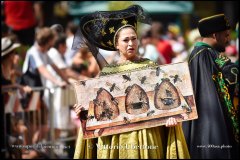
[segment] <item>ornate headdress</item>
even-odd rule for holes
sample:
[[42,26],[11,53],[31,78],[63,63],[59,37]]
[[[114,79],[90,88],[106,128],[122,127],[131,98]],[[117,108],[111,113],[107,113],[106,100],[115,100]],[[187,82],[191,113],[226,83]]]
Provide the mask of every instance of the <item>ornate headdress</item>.
[[148,23],[146,24],[151,24],[151,20],[148,14],[144,11],[142,7],[138,5],[133,5],[124,10],[112,11],[98,11],[91,14],[85,16],[81,18],[80,26],[74,38],[72,49],[75,50],[85,46],[87,46],[94,56],[99,64],[100,68],[106,64],[105,60],[98,51],[98,48],[111,51],[116,51],[115,44],[115,38],[118,32],[123,28],[127,26],[130,26],[136,30],[137,30],[137,22]]

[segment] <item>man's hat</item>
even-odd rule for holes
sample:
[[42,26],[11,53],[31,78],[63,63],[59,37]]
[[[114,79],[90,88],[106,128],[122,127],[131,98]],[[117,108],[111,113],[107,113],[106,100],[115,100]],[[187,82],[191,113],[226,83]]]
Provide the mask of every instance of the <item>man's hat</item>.
[[124,27],[130,26],[136,30],[137,28],[137,22],[147,23],[149,24],[151,20],[150,19],[146,14],[146,12],[144,12],[142,7],[138,5],[134,5],[124,10],[112,11],[105,11],[95,12],[92,14],[85,16],[81,19],[80,26],[81,31],[85,38],[91,43],[92,43],[98,47],[103,49],[112,51],[116,50],[115,45],[115,38],[119,30],[120,30]]
[[210,34],[226,30],[230,29],[230,25],[228,20],[224,14],[219,14],[217,15],[216,15],[208,17],[201,19],[198,23],[198,28],[201,36],[204,37],[210,35]]
[[1,50],[1,57],[3,57],[10,53],[15,49],[21,45],[18,43],[14,43],[10,38],[6,37],[5,37],[1,39],[1,47],[2,45]]

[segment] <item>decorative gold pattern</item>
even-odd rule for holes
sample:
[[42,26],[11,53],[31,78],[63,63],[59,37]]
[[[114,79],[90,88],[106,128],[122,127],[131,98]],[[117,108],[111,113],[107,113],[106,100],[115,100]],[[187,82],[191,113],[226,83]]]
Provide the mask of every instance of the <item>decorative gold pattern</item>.
[[222,54],[219,54],[215,61],[220,68],[221,68],[229,61],[231,60],[226,56]]
[[[98,39],[98,40],[94,42],[98,47],[107,50],[112,50],[112,51],[116,50],[114,40],[117,33],[122,27],[130,26],[134,28],[136,31],[136,27],[137,23],[135,26],[134,22],[136,23],[137,20],[135,16],[131,16],[129,17],[124,18],[126,19],[120,18],[106,18],[102,17],[96,18],[89,20],[84,23],[82,28],[84,33],[89,36],[90,35],[94,37],[91,41],[94,39]],[[113,45],[111,46],[106,43],[110,40]],[[103,46],[101,45],[101,41],[106,45]],[[101,26],[97,26],[100,24],[102,24]],[[89,29],[91,30],[87,30],[87,28]]]
[[103,18],[102,21],[103,24],[105,25],[107,21],[107,19],[105,18]]
[[220,98],[220,99],[224,104],[225,105],[228,112],[229,120],[230,118],[233,128],[234,137],[237,143],[239,143],[239,131],[238,114],[238,110],[236,109],[235,108],[232,103],[228,89],[223,78],[223,76],[221,72],[218,72],[218,74],[212,76],[212,78],[215,83],[217,87]]
[[[133,62],[128,62],[121,64],[113,64],[105,66],[102,71],[100,75],[101,76],[114,74],[119,73],[128,72],[132,71],[139,70],[146,68],[156,67],[157,65],[156,63],[147,59],[143,59]],[[117,67],[118,69],[115,68]]]
[[100,43],[101,45],[106,47],[106,45],[102,42]]
[[106,33],[103,28],[101,31],[102,36],[105,36]]
[[110,34],[115,32],[114,27],[115,26],[109,28]]
[[225,14],[217,14],[219,15],[210,16],[202,19],[198,22],[202,22],[202,21],[210,19],[216,17],[223,16]]
[[109,40],[107,43],[111,46],[113,46],[112,42]]
[[127,20],[123,19],[121,23],[124,25],[125,25],[129,22]]

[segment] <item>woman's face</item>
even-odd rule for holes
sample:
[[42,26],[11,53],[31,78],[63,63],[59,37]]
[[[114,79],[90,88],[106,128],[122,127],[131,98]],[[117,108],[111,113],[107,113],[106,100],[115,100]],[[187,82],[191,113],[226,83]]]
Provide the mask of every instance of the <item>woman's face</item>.
[[127,59],[131,59],[135,57],[137,53],[138,47],[138,42],[137,35],[134,29],[130,27],[126,27],[126,28],[121,29],[118,34],[118,39],[116,39],[116,47],[121,55],[125,57]]

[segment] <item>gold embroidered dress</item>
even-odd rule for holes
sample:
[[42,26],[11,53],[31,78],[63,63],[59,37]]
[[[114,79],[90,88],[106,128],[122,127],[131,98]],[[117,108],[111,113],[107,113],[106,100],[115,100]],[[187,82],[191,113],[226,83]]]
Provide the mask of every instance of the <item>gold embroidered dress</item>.
[[[145,129],[107,136],[97,138],[89,139],[83,139],[83,136],[81,128],[79,131],[75,150],[74,159],[91,159],[95,158],[102,159],[153,159],[168,158],[166,159],[179,158],[186,159],[190,157],[182,129],[181,124],[176,125],[178,126],[172,127],[167,127],[163,126]],[[155,63],[149,60],[144,59],[137,62],[128,62],[123,64],[111,65],[106,66],[102,69],[101,76],[130,71],[143,69],[144,68],[153,66],[157,65]]]

